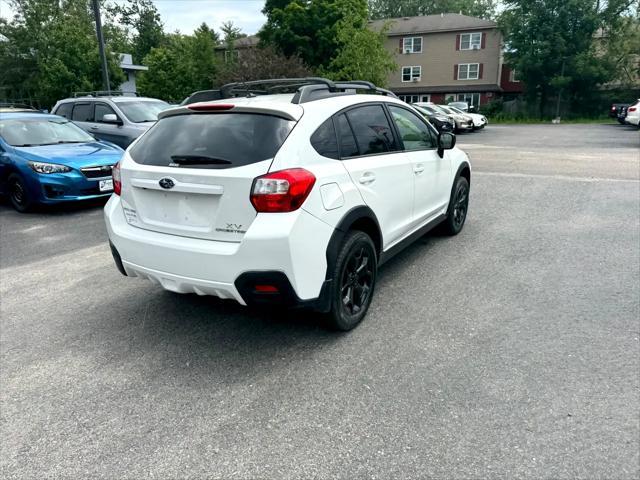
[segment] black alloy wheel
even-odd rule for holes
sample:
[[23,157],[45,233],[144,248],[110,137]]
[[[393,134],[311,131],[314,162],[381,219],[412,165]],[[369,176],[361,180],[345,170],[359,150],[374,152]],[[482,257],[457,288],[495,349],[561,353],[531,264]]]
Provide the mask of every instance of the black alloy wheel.
[[332,277],[332,290],[331,309],[328,320],[332,328],[344,331],[350,330],[360,323],[365,316],[372,301],[377,273],[377,253],[372,240],[367,234],[361,231],[350,231],[345,238],[338,254]]
[[447,235],[457,235],[462,229],[466,220],[468,211],[469,197],[469,184],[466,178],[462,177],[458,177],[457,179],[451,195],[449,207],[446,218],[442,225],[442,228]]

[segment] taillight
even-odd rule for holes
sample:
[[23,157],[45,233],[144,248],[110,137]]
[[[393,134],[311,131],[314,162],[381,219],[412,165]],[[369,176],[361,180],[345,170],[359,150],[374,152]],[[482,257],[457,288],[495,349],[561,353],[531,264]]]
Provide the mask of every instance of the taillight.
[[636,107],[631,107],[627,110],[630,112],[635,112],[637,110]]
[[114,193],[117,195],[121,195],[122,184],[121,183],[121,179],[120,162],[117,163],[117,164],[113,166],[112,170],[112,174]]
[[304,203],[315,183],[316,179],[312,173],[304,169],[296,168],[271,173],[257,178],[254,181],[250,198],[252,204],[257,212],[267,213],[284,212],[289,212],[297,210]]

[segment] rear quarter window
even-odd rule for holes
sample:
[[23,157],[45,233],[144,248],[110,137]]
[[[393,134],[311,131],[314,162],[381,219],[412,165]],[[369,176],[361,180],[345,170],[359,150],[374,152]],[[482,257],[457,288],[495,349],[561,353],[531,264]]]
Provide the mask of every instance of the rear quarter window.
[[333,119],[330,118],[322,124],[314,133],[311,137],[311,143],[314,149],[321,155],[328,158],[339,159],[339,153],[335,129],[334,126]]
[[246,113],[204,113],[171,116],[160,120],[131,148],[130,155],[136,163],[148,165],[196,168],[230,168],[242,166],[273,158],[296,123],[273,115]]

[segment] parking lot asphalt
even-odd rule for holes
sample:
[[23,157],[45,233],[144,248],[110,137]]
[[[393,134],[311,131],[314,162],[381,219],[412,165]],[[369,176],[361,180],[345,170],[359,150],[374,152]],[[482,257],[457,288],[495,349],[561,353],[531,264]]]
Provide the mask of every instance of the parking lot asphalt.
[[4,478],[311,478],[639,478],[640,470],[640,135],[617,125],[556,126],[495,126],[457,139],[473,160],[471,205],[465,230],[455,238],[427,235],[382,268],[373,305],[363,324],[347,335],[326,331],[308,313],[267,314],[211,298],[171,294],[143,280],[121,277],[111,260],[100,205],[20,215],[0,204],[0,475]]

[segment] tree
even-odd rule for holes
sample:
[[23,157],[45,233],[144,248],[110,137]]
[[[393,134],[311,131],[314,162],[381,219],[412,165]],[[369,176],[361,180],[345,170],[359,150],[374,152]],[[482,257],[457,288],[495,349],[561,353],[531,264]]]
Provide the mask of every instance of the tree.
[[386,86],[389,74],[397,68],[396,64],[392,56],[384,47],[387,28],[379,32],[364,28],[358,28],[349,21],[343,20],[338,27],[338,40],[340,47],[337,55],[332,60],[325,75],[336,80],[364,80],[372,82],[379,86]]
[[[2,75],[2,86],[7,97],[28,99],[40,107],[51,107],[56,101],[77,91],[102,89],[101,64],[99,56],[93,15],[86,0],[62,0],[53,2],[49,0],[15,0],[11,2],[16,14],[12,20],[0,22],[0,33],[9,40],[0,44],[0,71]],[[125,79],[116,54],[107,46],[108,68],[112,88],[116,88]]]
[[409,16],[428,15],[446,13],[460,13],[471,16],[483,18],[494,18],[496,11],[498,0],[369,0],[370,15],[372,19],[395,18]]
[[223,22],[223,23],[220,29],[223,35],[223,42],[228,46],[232,47],[235,40],[247,36],[244,34],[242,34],[241,29],[235,26],[232,21]]
[[539,114],[543,116],[550,97],[563,92],[575,108],[594,104],[590,101],[597,93],[597,86],[611,79],[614,74],[610,59],[597,48],[595,41],[596,33],[600,31],[611,37],[623,34],[620,30],[624,22],[620,19],[631,7],[633,0],[610,0],[606,2],[598,0],[506,0],[501,22],[508,50],[506,56],[507,61],[518,73],[527,86],[528,99],[530,103],[538,102]]
[[177,33],[168,36],[163,47],[153,48],[143,61],[149,70],[140,75],[137,82],[137,86],[142,94],[171,101],[180,101],[194,91],[212,88],[214,79],[218,67],[215,54],[216,41],[212,31],[206,24],[202,24],[191,36]]
[[235,61],[224,65],[217,76],[215,82],[218,85],[234,82],[239,82],[275,78],[295,78],[311,76],[312,72],[302,61],[299,57],[295,56],[287,57],[277,52],[273,47],[268,46],[266,47],[243,50]]
[[154,48],[162,46],[166,42],[166,37],[160,15],[152,0],[126,0],[125,4],[115,3],[109,3],[107,9],[111,15],[117,19],[118,23],[133,30],[133,37],[131,42],[133,58],[135,62],[141,62],[144,57]]
[[266,3],[263,11],[267,17],[267,21],[260,33],[261,45],[271,45],[286,56],[298,55],[304,63],[313,68],[326,69],[335,56],[340,45],[338,38],[338,26],[342,20],[348,19],[357,28],[366,28],[367,14],[367,0],[271,0]]

